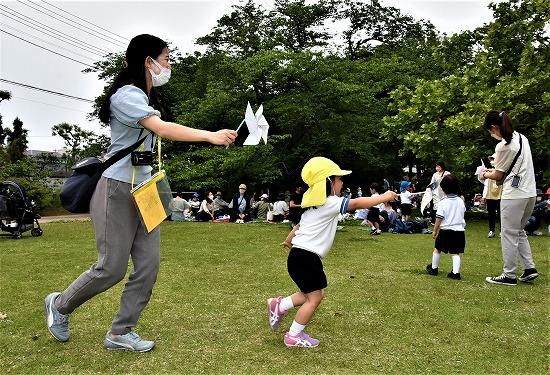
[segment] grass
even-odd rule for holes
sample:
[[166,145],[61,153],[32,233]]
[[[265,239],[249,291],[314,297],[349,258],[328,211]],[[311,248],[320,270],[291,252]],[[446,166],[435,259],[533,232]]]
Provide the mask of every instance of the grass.
[[[296,290],[286,271],[286,251],[277,246],[288,230],[287,226],[260,224],[165,223],[162,227],[161,269],[151,302],[143,313],[137,331],[146,338],[156,340],[157,346],[151,353],[106,352],[102,346],[103,338],[117,309],[123,283],[90,300],[71,315],[71,341],[59,344],[48,334],[43,317],[43,299],[49,292],[63,289],[96,260],[91,222],[44,223],[44,237],[35,238],[26,232],[21,240],[0,237],[0,373],[5,374],[195,374],[199,373],[256,374],[293,373],[354,374],[494,374],[549,374],[549,236],[529,238],[540,275],[534,283],[510,287],[485,284],[484,277],[500,273],[502,265],[499,239],[486,239],[486,223],[468,222],[466,252],[463,258],[462,281],[449,280],[445,277],[451,266],[450,256],[442,256],[440,276],[434,278],[423,273],[423,269],[430,260],[433,243],[430,235],[385,235],[373,237],[361,226],[347,226],[340,232],[324,264],[329,283],[327,295],[307,331],[322,341],[318,349],[287,349],[282,342],[282,331],[272,334],[267,325],[265,301],[268,297]],[[281,325],[286,330],[293,319],[291,314]]]

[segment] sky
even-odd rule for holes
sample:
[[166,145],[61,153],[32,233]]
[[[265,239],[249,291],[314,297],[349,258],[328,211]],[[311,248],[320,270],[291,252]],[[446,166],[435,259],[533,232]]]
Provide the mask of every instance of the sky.
[[[183,54],[197,50],[203,51],[205,47],[194,45],[196,38],[208,34],[222,16],[229,13],[232,5],[239,4],[239,0],[149,1],[58,1],[53,0],[11,1],[1,0],[0,5],[0,31],[0,56],[0,78],[81,98],[92,100],[100,94],[105,83],[94,74],[82,72],[86,65],[98,60],[102,51],[123,52],[132,36],[144,33],[153,34],[176,45]],[[86,115],[93,109],[90,103],[54,95],[0,82],[0,89],[12,92],[12,100],[0,102],[0,110],[4,127],[11,127],[14,119],[19,116],[29,133],[28,150],[61,150],[65,143],[60,137],[51,135],[52,126],[64,122],[77,125],[86,130],[107,134],[107,129],[101,127],[98,120],[89,120]],[[396,7],[417,19],[430,20],[439,31],[450,34],[473,29],[491,21],[493,16],[487,6],[490,1],[475,0],[382,0],[382,4]],[[74,38],[72,42],[84,50],[55,39],[61,35],[68,35]],[[78,61],[70,60],[35,46],[16,37],[22,38]],[[255,0],[266,8],[272,8],[274,0]],[[98,34],[82,31],[77,28],[96,31]]]

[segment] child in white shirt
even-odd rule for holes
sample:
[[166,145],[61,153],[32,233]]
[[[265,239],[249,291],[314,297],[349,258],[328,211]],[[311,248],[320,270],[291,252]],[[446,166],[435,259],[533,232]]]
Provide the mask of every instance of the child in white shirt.
[[267,303],[269,323],[272,330],[276,330],[283,318],[292,307],[300,306],[289,331],[284,334],[284,344],[289,347],[315,347],[319,345],[319,340],[312,338],[304,332],[304,328],[310,321],[314,313],[324,297],[324,289],[328,286],[321,259],[327,255],[333,243],[336,232],[339,214],[373,206],[396,199],[398,195],[393,192],[389,191],[381,195],[351,199],[347,197],[340,197],[343,185],[341,176],[350,174],[351,171],[342,170],[331,160],[321,157],[314,157],[307,162],[302,170],[302,178],[309,186],[302,200],[302,208],[306,209],[303,213],[299,224],[294,227],[282,245],[290,249],[287,264],[289,274],[300,290],[289,296],[272,298],[268,299]]
[[443,177],[440,184],[441,189],[447,195],[439,203],[436,214],[436,220],[432,235],[435,240],[435,245],[432,256],[432,263],[426,266],[426,271],[431,275],[436,276],[438,273],[438,268],[441,252],[452,254],[452,270],[447,276],[452,279],[461,280],[460,271],[461,260],[460,254],[464,253],[465,243],[465,221],[464,219],[465,207],[463,200],[457,196],[459,189],[458,179],[453,175],[450,174]]

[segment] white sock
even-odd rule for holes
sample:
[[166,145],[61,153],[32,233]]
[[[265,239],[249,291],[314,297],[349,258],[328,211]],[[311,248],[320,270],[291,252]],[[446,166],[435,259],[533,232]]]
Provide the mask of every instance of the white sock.
[[432,255],[432,269],[434,269],[438,268],[438,266],[440,258],[440,253],[438,252],[433,252]]
[[459,255],[455,254],[456,255],[452,255],[453,268],[452,272],[455,274],[461,273],[460,272],[460,266],[461,260]]
[[294,307],[294,305],[290,296],[283,298],[280,303],[279,308],[281,311],[282,312],[288,311],[290,309]]
[[289,330],[290,335],[293,336],[297,336],[304,330],[305,326],[298,323],[294,320]]

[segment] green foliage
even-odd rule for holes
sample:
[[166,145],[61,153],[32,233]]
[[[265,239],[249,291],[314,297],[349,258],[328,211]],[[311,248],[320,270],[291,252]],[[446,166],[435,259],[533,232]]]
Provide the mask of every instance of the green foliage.
[[35,201],[39,209],[45,209],[55,207],[60,207],[58,192],[57,190],[48,186],[47,173],[40,166],[36,164],[32,158],[26,158],[12,162],[8,158],[6,153],[0,151],[0,181],[14,181],[21,185],[25,190],[29,198]]
[[24,152],[26,151],[28,142],[27,138],[28,130],[23,128],[23,123],[17,116],[13,122],[13,130],[5,129],[7,136],[7,148],[6,148],[8,159],[13,162],[21,160],[25,157]]
[[[414,88],[402,87],[392,92],[393,102],[389,105],[394,114],[385,118],[382,134],[388,139],[398,139],[402,144],[401,153],[413,152],[424,164],[431,165],[438,159],[447,160],[450,170],[461,178],[465,186],[477,186],[473,173],[481,158],[492,154],[495,145],[482,128],[483,118],[489,109],[505,109],[513,118],[516,129],[526,135],[530,141],[538,182],[549,183],[548,177],[543,177],[543,171],[548,175],[550,109],[548,97],[540,94],[550,92],[550,68],[547,63],[550,56],[549,38],[544,30],[550,19],[550,6],[548,2],[528,0],[504,2],[492,5],[495,21],[473,32],[468,32],[445,40],[436,51],[444,55],[442,62],[444,69],[454,71],[442,78],[431,80],[419,80]],[[444,54],[452,48],[455,54]]]
[[64,155],[67,165],[70,166],[74,165],[83,149],[83,144],[88,142],[94,134],[93,132],[84,130],[77,125],[73,125],[66,123],[60,123],[52,127],[52,136],[60,136],[64,140],[68,150]]

